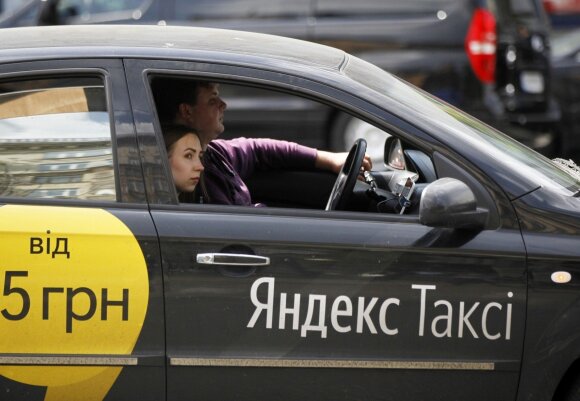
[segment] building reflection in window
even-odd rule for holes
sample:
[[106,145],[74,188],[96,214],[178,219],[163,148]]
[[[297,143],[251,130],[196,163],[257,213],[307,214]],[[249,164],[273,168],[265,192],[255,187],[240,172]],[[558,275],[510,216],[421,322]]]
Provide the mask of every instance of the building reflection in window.
[[106,107],[106,93],[100,78],[82,78],[48,79],[0,83],[0,196],[20,198],[54,198],[116,201],[114,165],[109,114]]

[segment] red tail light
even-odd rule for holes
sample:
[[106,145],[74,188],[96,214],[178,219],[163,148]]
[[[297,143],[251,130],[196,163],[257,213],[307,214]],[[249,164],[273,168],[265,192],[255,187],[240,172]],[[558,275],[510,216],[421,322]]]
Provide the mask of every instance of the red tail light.
[[494,15],[486,9],[476,9],[473,15],[471,23],[469,27],[465,41],[465,48],[472,67],[476,75],[482,82],[491,83],[495,81],[496,49],[496,21]]

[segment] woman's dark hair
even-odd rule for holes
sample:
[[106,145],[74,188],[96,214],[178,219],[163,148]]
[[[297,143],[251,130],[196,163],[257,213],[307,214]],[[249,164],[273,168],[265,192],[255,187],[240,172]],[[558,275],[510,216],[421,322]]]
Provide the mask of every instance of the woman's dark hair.
[[195,130],[189,127],[179,124],[162,124],[162,131],[166,150],[169,156],[170,150],[176,142],[184,136],[188,134],[193,134],[199,137],[199,136]]

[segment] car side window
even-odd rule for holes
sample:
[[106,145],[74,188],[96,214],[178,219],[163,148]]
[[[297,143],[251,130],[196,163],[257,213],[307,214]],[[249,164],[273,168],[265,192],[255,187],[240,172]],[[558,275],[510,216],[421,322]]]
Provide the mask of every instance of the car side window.
[[70,77],[54,79],[15,80],[0,82],[0,197],[35,199],[65,199],[116,201],[116,192],[111,128],[103,79],[95,77]]
[[[400,213],[399,197],[408,178],[418,185],[417,192],[437,177],[430,155],[415,148],[403,148],[403,144],[388,132],[325,102],[267,87],[253,87],[224,82],[211,82],[184,77],[152,76],[150,82],[159,120],[159,141],[167,151],[167,177],[173,180],[180,203],[205,203],[244,206],[262,206],[299,209],[334,210],[377,213]],[[360,174],[365,154],[372,159],[372,171],[368,171],[370,163],[366,163],[367,175]],[[418,213],[419,195],[413,198],[412,207],[406,208],[406,213]],[[401,158],[410,158],[407,164],[391,161],[398,149]],[[337,176],[336,163],[345,162],[346,169]],[[322,159],[314,163],[313,158],[321,154],[315,150],[322,151]],[[201,163],[197,163],[197,154],[202,154]],[[347,159],[346,154],[350,149],[353,153]]]

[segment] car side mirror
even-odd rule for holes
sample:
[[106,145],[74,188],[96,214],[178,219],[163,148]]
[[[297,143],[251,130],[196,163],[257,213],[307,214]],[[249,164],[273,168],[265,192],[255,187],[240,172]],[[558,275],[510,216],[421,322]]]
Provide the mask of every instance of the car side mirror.
[[472,190],[464,183],[456,179],[447,177],[439,179],[431,183],[423,190],[420,201],[419,214],[420,223],[430,227],[458,228],[463,229],[484,229],[489,213],[486,209],[477,207],[475,196]]
[[386,165],[396,170],[406,170],[406,165],[402,145],[400,139],[393,136],[390,136],[386,139],[385,144],[384,155],[385,159],[384,161]]

